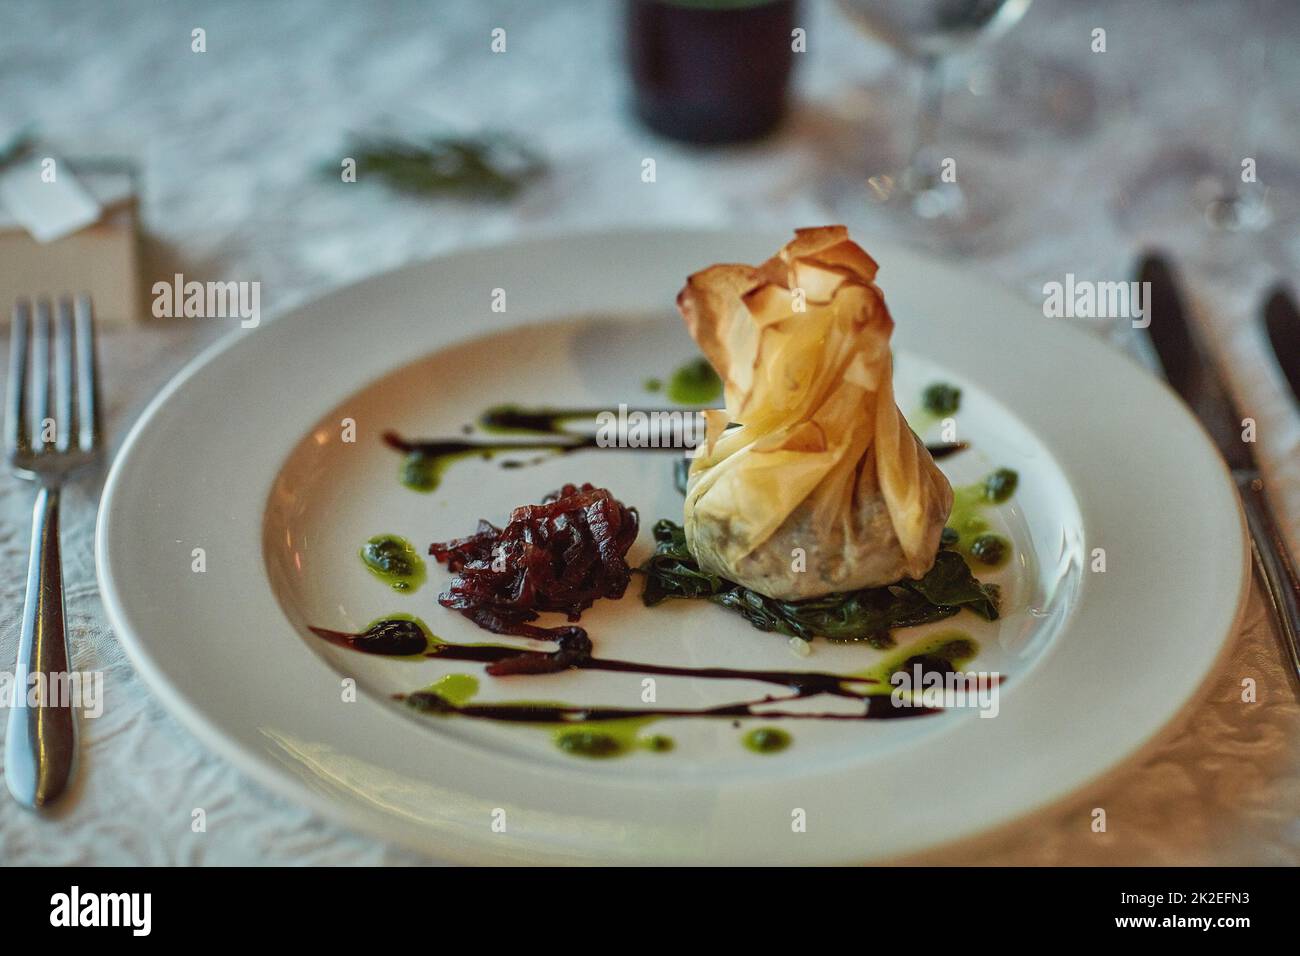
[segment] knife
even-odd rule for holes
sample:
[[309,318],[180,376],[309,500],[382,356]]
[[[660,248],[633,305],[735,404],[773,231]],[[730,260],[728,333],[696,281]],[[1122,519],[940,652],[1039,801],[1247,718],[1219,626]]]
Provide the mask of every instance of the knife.
[[1300,314],[1294,301],[1284,288],[1279,286],[1268,296],[1263,311],[1265,328],[1279,366],[1290,385],[1293,395],[1300,401]]
[[1169,383],[1204,424],[1228,466],[1239,491],[1250,534],[1255,564],[1268,596],[1292,676],[1300,688],[1300,579],[1271,511],[1250,443],[1242,439],[1243,420],[1204,346],[1197,337],[1183,303],[1172,267],[1160,254],[1148,254],[1140,264],[1138,278],[1147,294],[1148,334]]

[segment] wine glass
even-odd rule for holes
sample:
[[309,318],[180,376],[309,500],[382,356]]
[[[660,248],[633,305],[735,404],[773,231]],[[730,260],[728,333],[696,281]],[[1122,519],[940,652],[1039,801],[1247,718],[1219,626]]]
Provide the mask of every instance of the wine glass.
[[[1163,143],[1140,172],[1121,186],[1115,200],[1115,215],[1122,228],[1146,241],[1161,241],[1210,260],[1253,259],[1277,234],[1291,232],[1300,210],[1300,163],[1270,146],[1276,139],[1270,115],[1261,106],[1260,90],[1286,90],[1292,63],[1285,27],[1275,17],[1295,15],[1277,5],[1256,0],[1237,9],[1209,10],[1204,26],[1227,32],[1242,15],[1266,27],[1234,41],[1219,60],[1220,103],[1183,129],[1162,129]],[[1230,241],[1233,234],[1250,234],[1257,242]]]
[[839,7],[854,24],[918,65],[922,71],[920,106],[908,158],[898,176],[883,174],[868,179],[874,197],[883,202],[902,201],[920,219],[958,221],[968,217],[967,198],[953,176],[945,176],[936,148],[944,91],[944,69],[949,57],[995,39],[1016,24],[1027,11],[1032,0],[839,0]]

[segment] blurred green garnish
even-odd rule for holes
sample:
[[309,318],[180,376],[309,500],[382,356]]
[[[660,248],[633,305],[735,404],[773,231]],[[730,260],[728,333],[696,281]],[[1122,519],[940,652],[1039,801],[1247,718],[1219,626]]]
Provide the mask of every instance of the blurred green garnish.
[[1002,503],[1008,500],[1014,493],[1018,485],[1018,473],[1012,469],[1000,468],[987,476],[984,481],[983,492],[986,500],[996,503]]
[[924,390],[922,399],[926,411],[937,416],[943,416],[955,414],[960,407],[961,389],[946,383],[933,383]]
[[[487,133],[476,136],[433,136],[418,142],[391,136],[356,136],[345,146],[344,155],[355,160],[358,182],[377,177],[394,190],[418,195],[499,200],[510,199],[546,169],[543,160],[513,137],[502,133]],[[331,176],[338,176],[338,165],[330,165],[327,170]]]
[[694,405],[704,405],[714,401],[721,397],[723,389],[722,382],[708,361],[701,357],[687,362],[674,371],[667,385],[667,394],[672,401],[679,404]]

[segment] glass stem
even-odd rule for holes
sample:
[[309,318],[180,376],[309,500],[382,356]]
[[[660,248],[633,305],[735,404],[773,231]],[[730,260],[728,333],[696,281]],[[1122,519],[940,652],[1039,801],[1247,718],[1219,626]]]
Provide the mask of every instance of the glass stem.
[[930,55],[921,60],[922,73],[921,92],[915,137],[906,168],[907,186],[910,191],[921,191],[934,184],[937,178],[933,154],[939,127],[944,90],[944,74],[942,57]]

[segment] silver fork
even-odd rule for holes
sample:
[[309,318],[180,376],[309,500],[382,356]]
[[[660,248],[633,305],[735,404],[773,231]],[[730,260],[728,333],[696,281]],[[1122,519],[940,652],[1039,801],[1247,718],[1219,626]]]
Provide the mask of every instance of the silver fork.
[[20,300],[14,305],[10,347],[10,374],[6,401],[5,456],[16,475],[38,483],[28,574],[13,692],[5,740],[5,779],[9,790],[20,803],[38,809],[54,803],[68,788],[76,764],[77,737],[65,627],[59,531],[60,488],[72,474],[97,462],[100,445],[100,422],[92,306],[88,296],[80,296],[74,304],[67,296],[59,300],[54,318],[48,299],[37,300],[34,315],[30,301]]

